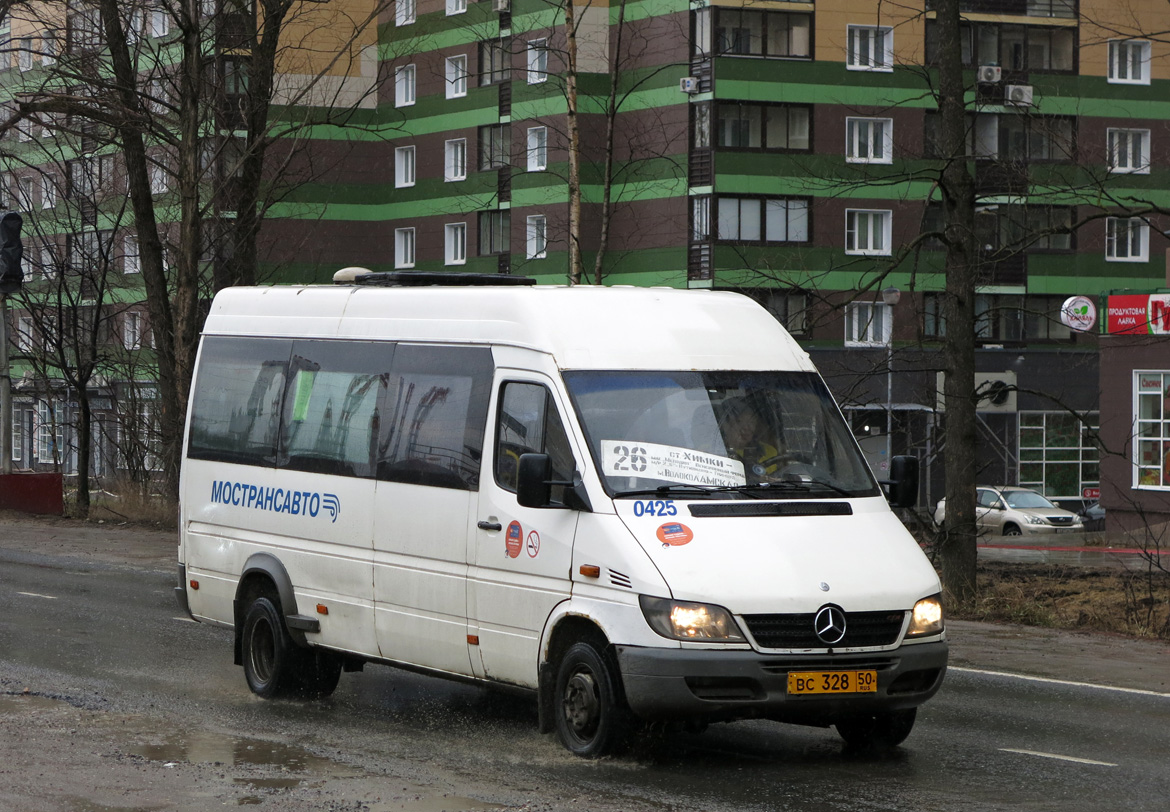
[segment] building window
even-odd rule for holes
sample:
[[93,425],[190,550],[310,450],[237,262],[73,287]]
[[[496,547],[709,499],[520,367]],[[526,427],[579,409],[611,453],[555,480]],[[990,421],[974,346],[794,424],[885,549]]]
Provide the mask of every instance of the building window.
[[398,67],[395,72],[395,106],[400,107],[414,105],[416,97],[416,66],[411,64]]
[[465,13],[467,10],[467,0],[446,0],[446,14],[449,16]]
[[508,81],[510,77],[510,63],[511,57],[506,43],[501,40],[486,40],[479,43],[479,80],[480,86],[488,86],[502,83]]
[[156,38],[166,36],[170,30],[170,18],[168,13],[164,10],[152,10],[149,14],[149,26],[150,24],[149,37]]
[[42,66],[47,67],[56,64],[57,46],[57,30],[50,28],[43,31],[41,41],[41,56]]
[[845,346],[885,346],[890,343],[891,333],[890,306],[883,303],[854,302],[849,305],[846,311],[845,330]]
[[1148,174],[1150,170],[1150,130],[1122,129],[1108,128],[1107,133],[1108,165],[1111,172]]
[[445,142],[444,181],[460,181],[465,179],[467,174],[467,158],[466,139],[454,139]]
[[448,99],[467,96],[467,55],[460,55],[446,58],[446,95]]
[[56,407],[50,402],[46,400],[38,400],[36,415],[37,461],[45,463],[50,462],[63,462],[63,421],[59,419],[61,410],[60,405]]
[[988,294],[977,294],[975,298],[975,337],[979,342],[994,343],[1018,342],[1023,340],[1025,301],[1023,296],[1007,294],[1002,295]]
[[28,37],[19,39],[18,62],[18,69],[22,72],[31,70],[33,66],[33,41],[31,37]]
[[[975,224],[976,240],[987,254],[999,252],[1017,253],[1021,251],[1045,250],[1064,251],[1073,249],[1073,231],[1074,209],[1070,207],[1048,206],[1029,206],[1000,204],[976,207]],[[927,210],[927,231],[942,232],[942,204],[930,203]],[[943,248],[941,240],[932,240],[932,247]]]
[[1108,81],[1114,83],[1150,84],[1151,43],[1147,40],[1110,40],[1108,44]]
[[527,171],[541,171],[547,169],[547,128],[542,126],[527,129]]
[[846,119],[847,134],[846,146],[847,162],[892,164],[892,135],[893,123],[891,118],[850,118]]
[[753,296],[792,334],[804,334],[807,330],[807,320],[808,298],[807,294],[798,291],[769,289],[763,289],[754,292]]
[[1106,260],[1113,261],[1144,262],[1148,260],[1149,225],[1141,218],[1106,218]]
[[416,18],[416,4],[415,0],[396,0],[395,5],[395,25],[402,26],[412,24]]
[[137,236],[133,234],[126,234],[123,238],[123,270],[125,274],[136,274],[141,272],[141,264],[138,240]]
[[1170,371],[1134,371],[1134,420],[1136,432],[1133,488],[1147,488],[1170,489]]
[[847,29],[847,65],[848,69],[865,70],[890,71],[893,65],[893,31],[891,27],[869,26],[856,26],[850,25]]
[[402,188],[414,186],[416,179],[415,162],[416,150],[413,146],[395,148],[395,188]]
[[923,305],[923,335],[929,338],[940,338],[946,336],[945,294],[925,294]]
[[56,255],[54,247],[50,243],[46,243],[41,246],[40,255],[40,266],[43,277],[47,280],[55,279],[56,275]]
[[[1025,26],[986,22],[971,23],[963,22],[959,33],[962,64],[969,67],[984,65],[1000,66],[1006,71],[1070,72],[1076,70],[1077,27],[1049,27],[1030,25]],[[925,56],[927,65],[938,65],[940,53],[937,24],[932,20],[927,20],[925,34]],[[1029,4],[1030,15],[1034,4]]]
[[974,135],[973,150],[976,157],[1008,160],[1012,162],[1054,160],[1066,161],[1075,159],[1075,122],[1072,118],[1028,115],[1011,113],[977,115],[974,119]]
[[167,167],[160,163],[151,163],[149,167],[149,181],[151,193],[157,195],[166,193],[169,188],[169,175]]
[[17,179],[17,193],[18,203],[23,211],[31,211],[34,204],[36,177],[32,176],[22,176]]
[[719,54],[729,54],[768,57],[807,58],[811,56],[811,15],[800,13],[796,14],[760,11],[739,10],[719,8],[717,12],[715,31],[715,46]]
[[742,198],[722,196],[717,199],[717,239],[721,241],[778,243],[807,242],[809,238],[808,216],[809,201],[801,198]]
[[534,215],[527,218],[526,237],[526,258],[531,259],[541,259],[546,257],[547,245],[546,218],[542,215]]
[[461,223],[445,224],[445,265],[461,265],[466,263],[466,223]]
[[22,316],[18,318],[16,340],[17,349],[22,353],[28,354],[32,352],[34,347],[34,325],[33,318]]
[[846,253],[864,255],[890,255],[892,211],[887,210],[851,210],[846,210]]
[[128,312],[124,314],[123,327],[123,345],[125,349],[132,350],[137,350],[141,348],[142,342],[142,317],[140,313],[136,312]]
[[415,264],[415,228],[400,228],[395,230],[395,268],[413,268]]
[[510,125],[506,124],[483,125],[478,129],[479,141],[479,170],[489,170],[507,167],[510,163]]
[[1099,452],[1094,440],[1098,418],[1097,413],[1087,413],[1084,418],[1089,424],[1066,412],[1021,412],[1019,414],[1019,486],[1031,488],[1051,498],[1080,498],[1085,487],[1099,487]]
[[506,209],[480,212],[479,217],[478,251],[480,255],[506,254],[510,252],[510,212]]
[[527,83],[532,84],[546,82],[548,75],[548,51],[547,40],[542,38],[528,42],[527,51]]
[[726,149],[803,150],[808,150],[810,146],[810,107],[720,102],[716,107],[716,147]]
[[692,226],[691,241],[695,243],[704,243],[710,239],[710,208],[711,198],[707,196],[699,196],[692,199]]

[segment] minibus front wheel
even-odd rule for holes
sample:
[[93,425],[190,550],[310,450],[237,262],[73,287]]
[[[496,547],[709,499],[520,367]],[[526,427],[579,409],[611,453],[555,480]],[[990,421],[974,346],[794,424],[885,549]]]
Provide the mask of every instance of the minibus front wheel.
[[567,649],[561,659],[557,674],[555,695],[557,704],[554,713],[556,730],[561,741],[570,752],[584,758],[598,758],[616,750],[627,740],[632,728],[633,718],[623,700],[615,666],[591,642],[576,642]]
[[330,695],[338,683],[342,666],[341,660],[331,653],[298,647],[289,635],[276,599],[267,594],[258,594],[249,605],[242,626],[241,644],[245,677],[252,692],[264,698],[275,698],[291,696],[314,699]]
[[877,750],[891,748],[901,744],[909,735],[914,725],[917,708],[911,708],[902,710],[871,714],[867,714],[840,720],[835,725],[839,734],[848,746],[857,750]]

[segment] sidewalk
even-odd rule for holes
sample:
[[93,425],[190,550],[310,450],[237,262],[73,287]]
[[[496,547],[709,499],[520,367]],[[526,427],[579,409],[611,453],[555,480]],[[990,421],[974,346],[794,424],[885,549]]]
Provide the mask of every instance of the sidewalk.
[[[1170,642],[1137,640],[1113,635],[965,621],[948,621],[948,635],[951,647],[951,666],[1159,692],[1170,698]],[[156,572],[175,573],[177,558],[177,531],[47,517],[34,517],[10,511],[0,511],[0,550],[103,562],[108,564],[127,565]],[[1048,556],[1054,553],[1036,544],[1019,544],[1019,537],[1011,537],[1012,548],[997,544],[980,546],[980,556],[1013,552]],[[1093,554],[1103,556],[1111,554],[1103,548],[1095,547]]]

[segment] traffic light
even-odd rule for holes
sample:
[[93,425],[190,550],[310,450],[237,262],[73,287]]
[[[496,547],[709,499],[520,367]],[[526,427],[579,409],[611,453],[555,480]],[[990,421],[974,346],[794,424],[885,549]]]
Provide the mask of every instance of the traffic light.
[[23,222],[21,215],[15,212],[8,212],[0,216],[0,294],[7,294],[19,290],[23,282],[23,273],[21,265],[23,248],[20,234]]

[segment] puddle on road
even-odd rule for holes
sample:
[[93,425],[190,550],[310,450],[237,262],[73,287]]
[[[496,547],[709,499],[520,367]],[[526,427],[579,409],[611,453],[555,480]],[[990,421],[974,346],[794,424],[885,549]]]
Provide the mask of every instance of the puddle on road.
[[192,731],[182,736],[170,739],[163,743],[135,744],[125,748],[128,752],[153,761],[168,762],[186,762],[196,764],[220,764],[226,766],[272,766],[293,772],[315,771],[339,777],[342,773],[340,765],[328,759],[316,756],[297,746],[251,739],[241,739],[219,734],[201,731]]
[[0,696],[0,713],[17,713],[40,709],[53,709],[61,707],[62,701],[31,694],[6,694]]
[[384,801],[370,806],[370,812],[478,812],[505,808],[501,805],[469,798],[454,796],[429,796],[388,802]]

